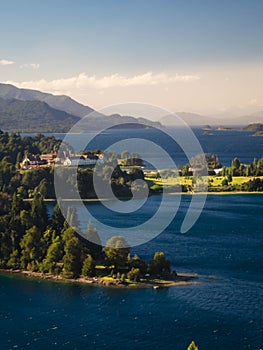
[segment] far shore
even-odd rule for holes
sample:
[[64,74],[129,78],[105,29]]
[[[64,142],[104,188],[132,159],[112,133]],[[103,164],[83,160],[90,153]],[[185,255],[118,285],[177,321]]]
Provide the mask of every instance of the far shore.
[[[204,195],[263,195],[263,192],[255,191],[228,191],[200,192],[174,192],[170,191],[172,192],[165,192],[165,194],[174,195],[186,195],[190,196],[195,195],[193,196]],[[63,201],[68,202],[104,202],[111,201],[114,199],[104,198],[99,199],[97,198],[77,199],[76,198],[72,199],[68,198],[69,199],[63,199]],[[45,202],[56,202],[57,200],[56,198],[52,199],[53,198],[47,198],[49,199],[44,199]],[[34,199],[30,198],[27,198],[23,200],[26,201],[31,201]],[[120,200],[129,200],[129,198],[117,198]],[[151,196],[160,195],[163,193],[157,193],[155,194],[151,194]]]
[[48,273],[34,272],[23,270],[0,269],[0,273],[4,273],[13,274],[30,278],[37,279],[49,280],[54,282],[69,283],[78,283],[99,286],[119,288],[150,288],[150,287],[155,289],[172,287],[179,286],[184,286],[202,283],[198,279],[198,275],[185,273],[179,273],[174,280],[155,279],[142,279],[138,282],[122,282],[112,278],[106,277],[81,277],[74,279],[68,279],[64,278],[59,275],[55,275]]

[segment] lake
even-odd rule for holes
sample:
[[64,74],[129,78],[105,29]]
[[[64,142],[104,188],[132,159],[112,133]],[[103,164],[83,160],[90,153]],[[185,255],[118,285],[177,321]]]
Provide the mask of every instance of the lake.
[[[230,166],[234,157],[238,157],[242,163],[252,163],[255,156],[258,159],[263,157],[263,137],[253,137],[251,132],[242,132],[238,130],[212,130],[213,135],[205,135],[203,130],[195,128],[192,129],[205,152],[217,154],[220,160],[224,166]],[[164,149],[171,157],[177,166],[187,164],[188,160],[185,154],[178,144],[177,144],[165,134],[166,130],[173,134],[176,130],[172,128],[164,129],[139,129],[109,130],[99,134],[92,132],[87,135],[72,135],[70,139],[73,143],[76,151],[82,149],[82,141],[87,139],[90,141],[86,148],[89,149],[99,149],[103,150],[113,144],[123,140],[128,140],[132,138],[136,138],[151,141]],[[158,167],[161,169],[167,165],[157,151],[156,155],[158,162]],[[120,152],[129,148],[129,145],[124,143],[123,147],[119,148],[116,146],[115,150]],[[146,156],[152,157],[152,149],[144,149]],[[66,134],[44,134],[47,135],[53,135],[59,138],[63,138]],[[130,151],[134,153],[135,142],[131,147]],[[193,156],[195,150],[193,148]]]
[[[151,259],[155,251],[164,251],[178,272],[193,272],[200,275],[200,284],[159,290],[150,289],[119,289],[82,285],[69,283],[65,284],[41,280],[33,280],[7,274],[0,274],[0,298],[1,302],[0,315],[1,349],[67,349],[71,350],[102,349],[114,350],[121,349],[163,350],[167,349],[186,350],[192,339],[198,344],[200,350],[241,350],[245,349],[258,350],[263,349],[263,276],[262,272],[263,260],[263,215],[263,195],[209,195],[204,209],[198,221],[187,234],[179,233],[180,222],[185,215],[191,197],[187,195],[183,196],[176,217],[164,232],[148,243],[134,248],[132,252],[147,260]],[[91,203],[94,215],[101,213],[102,205],[98,203]],[[158,197],[151,197],[145,210],[155,206]],[[137,218],[130,216],[128,224],[136,226]]]

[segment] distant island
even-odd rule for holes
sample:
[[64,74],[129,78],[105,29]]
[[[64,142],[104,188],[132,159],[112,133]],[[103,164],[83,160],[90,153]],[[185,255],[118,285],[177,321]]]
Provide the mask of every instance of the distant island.
[[222,131],[230,130],[233,128],[229,127],[228,127],[221,125],[222,126],[218,126],[217,129],[217,130]]
[[251,135],[253,136],[257,136],[255,137],[259,136],[257,137],[263,136],[263,124],[259,123],[252,123],[247,126],[242,128],[242,131],[251,132],[255,132]]
[[263,132],[263,124],[259,123],[253,123],[249,124],[249,125],[242,128],[242,131],[260,132]]
[[204,127],[203,125],[201,129],[207,131],[212,130],[212,127],[209,125],[204,125]]
[[263,131],[258,131],[251,136],[263,136]]

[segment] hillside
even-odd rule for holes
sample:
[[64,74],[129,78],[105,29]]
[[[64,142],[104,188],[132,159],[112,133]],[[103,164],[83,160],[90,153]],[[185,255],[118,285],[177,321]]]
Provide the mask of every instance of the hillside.
[[23,101],[14,99],[10,100],[5,100],[0,97],[0,129],[7,131],[34,132],[67,132],[80,118],[59,110],[50,107],[47,103],[39,101]]
[[93,109],[87,106],[81,104],[69,97],[64,95],[53,95],[48,93],[44,93],[40,91],[28,89],[21,89],[14,86],[10,84],[4,84],[0,83],[0,97],[7,100],[10,99],[15,99],[25,101],[33,101],[31,100],[41,101],[47,103],[50,107],[66,112],[75,116],[81,117],[85,116],[93,111]]
[[86,117],[81,129],[78,129],[79,132],[85,132],[88,130],[98,130],[109,127],[113,124],[126,124],[125,128],[145,128],[139,124],[144,123],[153,127],[159,127],[162,125],[158,122],[153,122],[143,118],[137,118],[129,116],[123,116],[116,114],[107,116],[95,111],[91,108],[81,104],[69,97],[62,95],[58,96],[31,89],[21,89],[9,84],[0,83],[0,129],[7,131],[34,132],[68,132],[71,127],[82,117]]
[[243,128],[242,127],[242,131],[260,132],[262,132],[263,130],[263,124],[259,123],[253,123],[251,124],[250,124],[247,126]]
[[[81,118],[57,109],[50,107],[46,102],[36,101],[25,101],[14,99],[6,100],[0,97],[0,129],[6,131],[33,132],[60,132],[64,133],[69,131],[72,126],[81,119]],[[123,128],[145,128],[139,124],[141,123],[152,126],[160,127],[162,125],[158,122],[152,122],[142,118],[136,118],[128,116],[123,116],[116,114],[110,116],[106,116],[96,112],[93,112],[86,117],[81,125],[81,129],[76,129],[75,132],[85,132],[89,130],[98,130],[109,127],[113,124],[118,124]],[[124,122],[126,126],[121,126]]]

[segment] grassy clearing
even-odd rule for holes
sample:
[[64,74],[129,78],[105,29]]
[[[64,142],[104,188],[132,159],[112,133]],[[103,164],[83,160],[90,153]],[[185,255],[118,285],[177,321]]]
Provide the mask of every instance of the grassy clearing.
[[[174,177],[168,177],[167,179],[150,177],[145,177],[145,179],[150,185],[150,187],[155,186],[159,186],[167,188],[172,187],[177,185],[184,186],[189,187],[187,186],[192,186],[193,176],[178,176]],[[215,176],[210,176],[208,177],[210,190],[214,188],[215,189],[222,188],[223,190],[222,181],[227,177],[213,175]],[[232,177],[232,181],[228,184],[235,186],[240,186],[244,183],[254,179],[255,178],[255,176],[246,177],[244,176],[234,176],[236,177]],[[263,176],[258,176],[260,177],[256,177],[257,178],[263,179]]]

